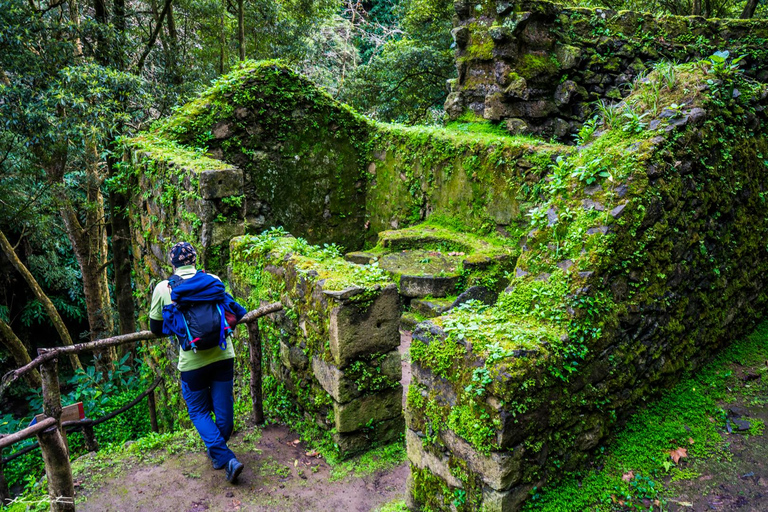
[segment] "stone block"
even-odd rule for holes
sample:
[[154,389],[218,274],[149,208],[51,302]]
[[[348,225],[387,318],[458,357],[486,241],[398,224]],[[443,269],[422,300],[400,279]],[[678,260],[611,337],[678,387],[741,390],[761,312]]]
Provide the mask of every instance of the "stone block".
[[400,279],[400,292],[403,296],[410,297],[424,297],[428,296],[439,297],[445,297],[451,294],[455,291],[460,279],[460,276],[441,276],[419,275],[403,275]]
[[483,495],[482,510],[485,512],[509,512],[519,510],[522,505],[529,496],[530,490],[534,487],[531,485],[522,485],[509,490],[501,492],[488,487],[483,487]]
[[349,433],[334,433],[333,438],[334,442],[338,445],[340,455],[343,457],[364,451],[371,448],[375,444],[379,445],[397,441],[403,434],[405,430],[404,421],[402,417],[398,417],[383,421],[375,424],[372,428],[368,428]]
[[344,433],[353,432],[362,428],[372,422],[377,422],[397,417],[402,415],[402,386],[377,393],[363,396],[343,404],[334,401],[335,426],[338,433]]
[[463,488],[463,483],[450,472],[449,459],[447,456],[438,456],[424,449],[422,438],[415,432],[410,429],[406,429],[406,447],[408,458],[413,465],[420,469],[427,469],[443,480],[450,486],[456,488]]
[[199,174],[199,192],[204,200],[218,199],[230,196],[235,196],[243,194],[243,186],[244,182],[242,169],[234,168],[229,169],[213,170],[204,171]]
[[415,299],[411,301],[411,308],[415,311],[427,318],[431,318],[439,316],[447,312],[454,305],[454,299]]
[[[319,383],[333,398],[336,402],[346,403],[364,394],[364,391],[360,391],[357,383],[336,366],[323,360],[319,357],[315,356],[312,361],[312,370]],[[380,375],[384,376],[394,382],[399,382],[402,376],[402,369],[400,355],[397,350],[393,350],[384,357],[380,364]],[[373,367],[370,372],[378,372]]]
[[339,368],[343,368],[353,361],[365,355],[390,351],[398,347],[400,342],[399,328],[400,314],[400,300],[395,284],[389,284],[371,302],[362,304],[351,301],[338,301],[331,311],[329,324],[330,348],[334,361]]
[[309,361],[307,355],[298,347],[289,345],[280,340],[279,345],[279,351],[281,362],[287,367],[294,370],[302,370],[307,368]]
[[522,473],[523,447],[516,448],[511,452],[491,452],[489,456],[477,452],[470,444],[450,430],[446,430],[440,433],[440,438],[453,455],[467,462],[469,469],[479,474],[483,482],[495,490],[502,491],[508,489],[519,481]]

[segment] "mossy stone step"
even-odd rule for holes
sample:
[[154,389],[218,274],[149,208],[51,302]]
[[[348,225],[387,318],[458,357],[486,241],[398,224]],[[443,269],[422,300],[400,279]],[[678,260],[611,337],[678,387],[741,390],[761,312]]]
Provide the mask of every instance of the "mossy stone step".
[[388,272],[399,282],[400,294],[407,297],[444,297],[453,293],[461,278],[462,257],[449,255],[438,251],[418,250],[404,250],[399,252],[382,255],[379,260],[379,267]]

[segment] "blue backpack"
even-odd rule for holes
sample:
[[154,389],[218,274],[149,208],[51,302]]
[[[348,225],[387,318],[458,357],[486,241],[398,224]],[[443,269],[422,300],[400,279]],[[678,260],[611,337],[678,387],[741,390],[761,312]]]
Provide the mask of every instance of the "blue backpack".
[[227,321],[226,312],[233,313],[228,303],[235,301],[226,292],[224,285],[221,281],[202,271],[198,271],[195,275],[186,279],[174,274],[168,279],[172,303],[163,307],[163,333],[176,337],[181,350],[188,351],[206,350],[219,346],[222,350],[226,349],[228,336],[232,334],[232,328]]

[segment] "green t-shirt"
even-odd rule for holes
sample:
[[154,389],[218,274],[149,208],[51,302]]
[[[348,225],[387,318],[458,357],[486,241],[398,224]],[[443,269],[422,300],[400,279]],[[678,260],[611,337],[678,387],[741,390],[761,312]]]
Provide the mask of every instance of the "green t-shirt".
[[[223,360],[230,359],[235,357],[232,340],[231,337],[228,341],[226,349],[222,350],[218,347],[205,350],[199,350],[196,352],[179,350],[179,358],[177,367],[179,371],[188,371],[197,369],[218,361]],[[167,280],[163,280],[155,287],[152,298],[149,314],[149,318],[155,320],[163,320],[162,313],[163,306],[167,305],[171,303],[171,292]],[[185,279],[194,276],[198,270],[192,265],[178,267],[174,273]],[[178,344],[174,344],[178,350]],[[210,274],[214,277],[218,278],[217,276]]]

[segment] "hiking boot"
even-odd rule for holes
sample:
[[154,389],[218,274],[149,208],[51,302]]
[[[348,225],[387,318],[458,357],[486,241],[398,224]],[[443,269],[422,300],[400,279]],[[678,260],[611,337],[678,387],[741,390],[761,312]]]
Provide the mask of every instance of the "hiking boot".
[[215,470],[220,470],[225,468],[227,464],[218,465],[211,455],[210,450],[207,449],[206,452],[209,459],[211,461],[212,467]]
[[235,458],[233,458],[227,463],[226,468],[226,479],[231,483],[236,483],[238,477],[242,471],[245,466]]

